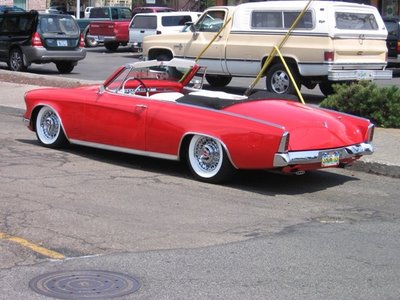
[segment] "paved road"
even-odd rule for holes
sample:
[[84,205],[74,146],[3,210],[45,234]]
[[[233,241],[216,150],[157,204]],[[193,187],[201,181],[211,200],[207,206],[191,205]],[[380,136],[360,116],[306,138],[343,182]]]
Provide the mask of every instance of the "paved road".
[[[62,150],[51,150],[38,146],[34,134],[21,125],[21,110],[1,107],[0,112],[0,199],[0,299],[45,299],[28,287],[31,279],[50,272],[72,270],[102,270],[118,272],[133,276],[141,282],[141,288],[135,294],[118,299],[393,299],[399,296],[400,260],[398,253],[400,242],[400,203],[398,199],[398,179],[345,170],[323,171],[300,177],[290,177],[261,172],[243,172],[229,185],[209,185],[192,180],[182,164],[78,147]],[[53,260],[35,251],[39,246],[64,255],[65,259]],[[28,248],[18,240],[11,240],[4,233],[34,243],[36,248]]]
[[[29,288],[31,278],[55,271],[78,270],[103,270],[119,272],[136,277],[142,286],[135,294],[117,299],[395,299],[399,297],[400,259],[398,254],[400,235],[398,190],[399,179],[372,175],[349,170],[335,170],[315,172],[303,177],[290,177],[261,172],[243,172],[229,185],[209,185],[192,180],[183,164],[77,147],[58,151],[39,147],[33,134],[21,125],[22,110],[0,107],[0,260],[0,299],[46,299]],[[51,253],[39,252],[40,247],[64,255],[64,259],[49,259]],[[47,66],[38,66],[42,73],[59,76]],[[85,76],[79,65],[73,76]],[[123,52],[115,56],[122,61],[127,54]],[[96,49],[93,56],[102,56],[101,49]],[[98,72],[106,70],[95,64]],[[31,243],[31,249],[23,241]],[[229,89],[244,89],[240,86]]]

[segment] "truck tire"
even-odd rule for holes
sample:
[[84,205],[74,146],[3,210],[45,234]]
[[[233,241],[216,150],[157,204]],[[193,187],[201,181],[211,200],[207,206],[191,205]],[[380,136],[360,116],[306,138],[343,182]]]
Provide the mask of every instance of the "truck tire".
[[318,84],[321,92],[326,96],[328,96],[334,93],[334,90],[332,86],[334,84],[339,82],[334,82],[327,80],[323,80],[325,81],[322,81]]
[[88,37],[89,31],[89,27],[88,27],[84,30],[84,34],[85,40],[84,38],[85,47],[96,47],[98,46],[98,42],[95,39],[91,38]]
[[75,66],[75,64],[74,62],[66,61],[62,61],[60,62],[56,62],[56,66],[60,74],[66,74],[71,73]]
[[211,86],[216,87],[223,87],[227,85],[231,82],[232,78],[231,76],[215,75],[206,75],[205,77],[207,81]]
[[[268,91],[273,92],[277,94],[293,94],[296,92],[293,83],[292,83],[288,74],[283,64],[277,63],[267,69],[266,74],[266,86]],[[299,84],[298,75],[294,69],[289,66],[291,73],[294,78],[299,89],[300,89],[301,85]]]
[[108,42],[104,44],[105,48],[110,51],[113,52],[114,52],[118,49],[119,45],[119,43],[117,42]]
[[159,61],[168,61],[172,59],[173,58],[172,55],[170,55],[166,53],[160,53],[162,54],[158,54],[156,57],[156,60]]
[[95,39],[91,38],[89,38],[86,34],[85,39],[85,46],[89,48],[93,47],[97,47],[98,46],[98,42]]

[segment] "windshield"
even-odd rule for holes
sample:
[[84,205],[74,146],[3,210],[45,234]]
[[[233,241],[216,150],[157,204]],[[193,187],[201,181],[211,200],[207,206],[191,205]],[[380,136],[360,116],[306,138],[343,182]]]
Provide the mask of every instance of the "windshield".
[[[146,82],[150,86],[153,84],[166,86],[171,85],[171,86],[182,85],[189,87],[193,87],[197,88],[202,85],[205,69],[202,67],[200,71],[198,66],[193,64],[189,65],[169,64],[169,62],[160,62],[148,61],[146,62],[136,63],[127,65],[118,72],[115,77],[108,81],[105,86],[106,90],[113,92],[119,92],[124,86],[128,80],[138,80]],[[201,75],[195,74],[201,71]]]

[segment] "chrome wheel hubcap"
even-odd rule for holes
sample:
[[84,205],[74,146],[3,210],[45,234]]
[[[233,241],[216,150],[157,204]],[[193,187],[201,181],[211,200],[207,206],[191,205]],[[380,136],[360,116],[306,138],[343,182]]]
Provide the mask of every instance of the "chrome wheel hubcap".
[[51,140],[57,137],[58,134],[60,129],[60,124],[57,116],[54,112],[50,111],[47,111],[42,117],[40,123],[41,130],[43,134],[47,139]]
[[289,87],[290,83],[290,80],[288,76],[285,72],[279,71],[280,72],[275,72],[272,78],[272,80],[271,85],[275,93],[283,93],[287,91]]
[[211,138],[203,137],[197,141],[194,151],[194,156],[200,168],[205,171],[211,172],[215,170],[218,166],[220,162],[221,156],[220,148],[215,140]]

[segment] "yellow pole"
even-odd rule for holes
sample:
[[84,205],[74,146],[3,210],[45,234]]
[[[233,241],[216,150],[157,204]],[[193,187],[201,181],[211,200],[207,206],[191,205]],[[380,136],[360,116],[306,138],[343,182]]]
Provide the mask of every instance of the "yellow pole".
[[313,0],[310,0],[294,21],[293,23],[286,34],[277,47],[273,47],[262,68],[255,79],[245,92],[245,95],[249,95],[251,91],[258,82],[265,72],[265,71],[271,62],[275,55],[277,50],[281,49],[281,48],[286,42],[294,28],[296,27],[299,21],[303,16],[311,4]]
[[297,93],[302,104],[305,104],[305,102],[299,89],[296,82],[295,81],[291,72],[279,49],[275,46],[274,47],[280,58],[290,78]]
[[197,62],[200,58],[206,51],[217,38],[220,34],[225,28],[229,23],[231,21],[232,17],[229,17],[227,21],[223,25],[213,38],[208,44],[195,59],[195,62]]

